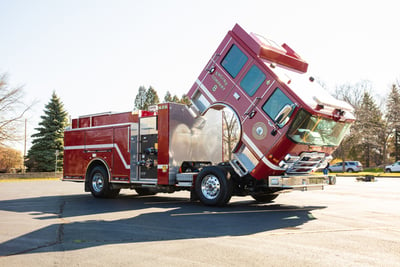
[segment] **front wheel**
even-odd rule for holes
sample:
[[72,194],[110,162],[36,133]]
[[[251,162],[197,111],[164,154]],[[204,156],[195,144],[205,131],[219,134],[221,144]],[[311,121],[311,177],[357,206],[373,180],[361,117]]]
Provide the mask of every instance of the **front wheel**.
[[384,171],[387,173],[391,173],[391,169],[388,168]]
[[196,193],[202,203],[206,205],[213,206],[222,206],[229,202],[232,195],[233,187],[232,182],[229,175],[227,171],[222,168],[215,166],[211,166],[203,169],[198,175],[196,179],[195,188]]
[[108,174],[104,167],[99,166],[95,166],[91,171],[89,175],[89,187],[91,192],[94,197],[105,198],[113,198],[119,195],[120,189],[110,189],[109,180]]

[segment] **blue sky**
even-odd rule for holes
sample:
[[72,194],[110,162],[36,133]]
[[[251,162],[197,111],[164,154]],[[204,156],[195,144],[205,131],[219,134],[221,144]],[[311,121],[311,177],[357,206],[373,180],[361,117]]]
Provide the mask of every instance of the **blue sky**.
[[162,100],[167,90],[179,96],[187,92],[228,30],[238,23],[249,32],[259,33],[280,43],[286,42],[309,63],[309,74],[318,77],[332,88],[339,84],[370,80],[377,95],[385,96],[389,90],[390,84],[400,78],[400,38],[398,32],[398,4],[394,1],[353,1],[349,0],[325,1],[268,1],[204,0],[200,1],[164,0],[129,1],[115,0],[0,0],[0,73],[8,73],[11,86],[23,85],[26,93],[25,102],[39,101],[28,115],[28,136],[32,134],[53,91],[61,98],[66,109],[72,117],[87,114],[108,111],[128,111],[133,109],[135,97],[139,86],[154,86]]

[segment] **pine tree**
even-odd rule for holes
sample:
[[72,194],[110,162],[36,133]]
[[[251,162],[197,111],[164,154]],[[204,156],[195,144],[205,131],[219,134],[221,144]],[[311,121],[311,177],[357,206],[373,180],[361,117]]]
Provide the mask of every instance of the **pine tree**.
[[[339,85],[336,88],[334,94],[335,97],[344,101],[350,104],[355,110],[356,120],[356,124],[360,122],[357,116],[361,107],[361,103],[363,102],[364,92],[372,92],[372,83],[367,80],[363,80],[356,83],[347,83]],[[343,162],[347,159],[356,160],[363,160],[360,157],[361,153],[360,148],[362,133],[358,132],[356,125],[353,125],[350,129],[349,133],[343,140],[338,148],[336,149],[332,155],[336,158],[340,158]]]
[[145,110],[148,110],[150,106],[158,104],[160,102],[159,99],[158,95],[156,91],[153,87],[150,86],[146,92],[146,101]]
[[180,100],[178,96],[176,95],[175,94],[172,98],[172,101],[170,102],[179,103],[180,101]]
[[382,160],[383,155],[382,146],[382,137],[384,126],[382,118],[382,114],[378,107],[373,100],[371,96],[368,92],[364,92],[363,98],[360,107],[356,112],[356,117],[357,119],[354,125],[354,130],[357,137],[358,135],[358,151],[359,155],[363,155],[363,160],[365,164],[368,168],[373,160],[377,166]]
[[183,94],[181,99],[176,95],[172,96],[170,92],[168,91],[167,91],[165,96],[164,97],[164,103],[168,103],[169,102],[185,104],[185,105],[190,106],[191,102],[189,98],[186,94]]
[[64,109],[63,104],[54,92],[53,93],[50,102],[45,106],[44,115],[41,116],[41,122],[39,122],[39,127],[34,129],[38,132],[30,136],[33,138],[32,145],[27,156],[28,160],[26,164],[29,171],[42,171],[46,172],[55,170],[56,151],[58,151],[57,169],[61,169],[63,160],[63,143],[64,129],[67,125],[68,122],[67,117],[67,113]]
[[136,94],[135,103],[135,108],[138,110],[148,110],[150,106],[155,105],[159,103],[159,98],[157,93],[155,89],[151,86],[146,90],[144,86],[140,86],[139,89],[137,96]]
[[172,96],[170,92],[168,91],[167,91],[165,96],[164,97],[164,103],[172,102]]
[[187,95],[185,94],[183,94],[180,102],[181,103],[186,105],[189,106],[191,105],[191,101]]
[[[394,84],[393,84],[387,100],[386,110],[386,114],[385,119],[386,119],[387,129],[385,139],[386,143],[385,149],[389,141],[390,138],[393,137],[393,142],[395,146],[395,156],[396,160],[400,159],[400,151],[399,145],[396,141],[396,135],[400,135],[400,95],[399,88]],[[386,154],[386,148],[385,150],[385,156]]]
[[144,86],[140,86],[139,89],[139,90],[135,98],[135,108],[138,110],[145,110],[146,100],[146,90]]

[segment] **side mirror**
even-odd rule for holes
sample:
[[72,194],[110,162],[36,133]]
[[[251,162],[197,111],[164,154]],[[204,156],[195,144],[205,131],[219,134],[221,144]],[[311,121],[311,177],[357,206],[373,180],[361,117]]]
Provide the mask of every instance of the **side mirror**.
[[287,120],[287,119],[291,113],[293,109],[293,106],[288,104],[286,104],[276,116],[274,120],[276,124],[280,127],[284,126]]

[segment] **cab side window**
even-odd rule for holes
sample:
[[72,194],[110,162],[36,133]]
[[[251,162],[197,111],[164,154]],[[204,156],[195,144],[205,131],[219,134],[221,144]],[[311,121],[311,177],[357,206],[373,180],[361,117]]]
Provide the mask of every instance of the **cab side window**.
[[277,87],[274,93],[273,93],[262,107],[263,111],[273,120],[275,121],[275,120],[282,109],[287,105],[293,106],[291,105],[295,104],[278,88]]
[[248,60],[248,58],[236,45],[232,45],[232,46],[229,51],[224,58],[221,63],[222,67],[229,73],[232,78],[235,78]]
[[253,96],[254,94],[266,78],[266,75],[255,65],[253,65],[242,80],[240,84],[240,85],[243,89],[249,96]]

